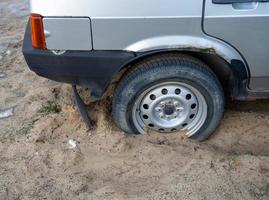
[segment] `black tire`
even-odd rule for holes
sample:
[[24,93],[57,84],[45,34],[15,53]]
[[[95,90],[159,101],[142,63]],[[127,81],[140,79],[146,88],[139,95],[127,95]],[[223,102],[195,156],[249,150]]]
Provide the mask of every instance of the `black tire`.
[[136,98],[145,90],[155,84],[170,80],[183,82],[183,83],[188,84],[197,89],[204,97],[208,106],[207,109],[207,116],[202,126],[191,138],[200,141],[207,139],[212,134],[219,124],[224,112],[224,94],[223,89],[218,79],[208,66],[199,60],[190,56],[174,53],[168,53],[170,54],[156,55],[148,58],[136,64],[133,69],[127,72],[120,82],[116,90],[113,98],[112,113],[116,125],[127,133],[139,134],[139,132],[135,126],[132,117],[132,111]]

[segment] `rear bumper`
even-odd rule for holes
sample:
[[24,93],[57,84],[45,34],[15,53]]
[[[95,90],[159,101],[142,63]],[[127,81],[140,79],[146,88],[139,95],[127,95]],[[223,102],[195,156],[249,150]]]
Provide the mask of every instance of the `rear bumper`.
[[68,51],[61,55],[56,55],[51,52],[47,50],[35,49],[32,47],[31,40],[31,36],[29,24],[28,23],[24,39],[23,47],[22,51],[29,68],[37,74],[43,77],[53,80],[61,82],[84,86],[86,86],[92,89],[92,95],[99,100],[111,82],[115,74],[127,63],[135,57],[135,54],[131,52],[119,51]]

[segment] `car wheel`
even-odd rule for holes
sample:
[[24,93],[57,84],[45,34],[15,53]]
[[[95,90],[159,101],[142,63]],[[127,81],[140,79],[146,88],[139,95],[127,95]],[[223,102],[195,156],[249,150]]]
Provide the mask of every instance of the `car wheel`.
[[113,99],[112,113],[115,123],[123,130],[128,133],[133,133],[142,134],[151,129],[163,133],[172,133],[184,130],[188,137],[201,141],[207,139],[214,131],[222,118],[224,110],[224,96],[222,87],[216,76],[209,67],[199,60],[186,55],[171,53],[172,54],[159,55],[148,58],[140,62],[122,78],[115,92]]

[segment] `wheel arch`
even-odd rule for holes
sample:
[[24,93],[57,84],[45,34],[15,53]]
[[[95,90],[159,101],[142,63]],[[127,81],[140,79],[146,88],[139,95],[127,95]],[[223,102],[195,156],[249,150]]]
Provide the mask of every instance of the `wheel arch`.
[[[121,67],[119,72],[113,77],[112,83],[116,83],[127,73],[135,67],[137,63],[142,62],[146,59],[148,59],[155,56],[173,53],[183,54],[191,56],[198,59],[208,65],[211,69],[216,75],[221,83],[225,92],[226,96],[237,100],[237,96],[240,96],[240,93],[243,89],[241,85],[241,79],[246,79],[248,72],[244,64],[241,60],[233,59],[230,63],[224,58],[212,51],[212,49],[205,49],[189,48],[187,49],[164,49],[156,50],[145,52],[140,52],[136,54],[136,57]],[[242,66],[238,69],[239,64]]]

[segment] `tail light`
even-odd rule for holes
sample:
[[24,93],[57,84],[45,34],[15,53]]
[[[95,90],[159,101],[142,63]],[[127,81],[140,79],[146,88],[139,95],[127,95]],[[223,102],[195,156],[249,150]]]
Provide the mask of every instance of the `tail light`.
[[43,25],[42,16],[37,14],[31,14],[30,19],[31,33],[32,41],[32,45],[34,48],[45,49],[46,49],[45,37]]

